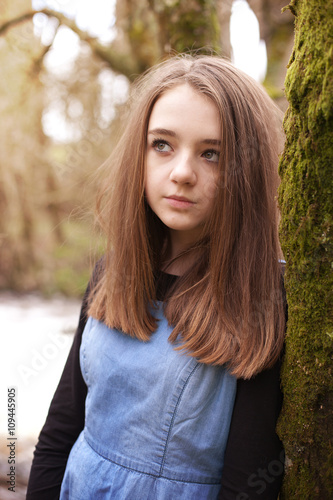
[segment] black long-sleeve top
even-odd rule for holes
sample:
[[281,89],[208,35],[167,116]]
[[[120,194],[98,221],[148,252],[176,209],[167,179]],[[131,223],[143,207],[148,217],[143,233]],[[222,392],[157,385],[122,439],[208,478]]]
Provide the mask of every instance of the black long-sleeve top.
[[[250,380],[238,379],[236,397],[225,455],[219,500],[277,500],[283,476],[284,462],[283,448],[275,430],[282,403],[282,395],[280,387],[280,372],[281,360],[273,368],[264,371]],[[89,285],[82,304],[78,327],[75,334],[72,346],[59,383],[51,403],[48,415],[39,437],[34,454],[27,492],[27,500],[55,500],[59,498],[61,484],[70,450],[84,427],[85,411],[85,400],[87,393],[87,388],[81,373],[79,361],[79,352],[82,335],[87,319],[86,309],[89,290]],[[162,300],[175,277],[162,273],[158,288],[158,299]]]

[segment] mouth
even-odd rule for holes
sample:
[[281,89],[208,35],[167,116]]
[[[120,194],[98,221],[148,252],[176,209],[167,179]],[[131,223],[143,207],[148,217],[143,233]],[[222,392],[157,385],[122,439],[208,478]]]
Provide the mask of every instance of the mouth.
[[166,199],[171,206],[178,208],[187,208],[194,205],[196,203],[191,200],[183,196],[172,195],[167,197],[166,198]]

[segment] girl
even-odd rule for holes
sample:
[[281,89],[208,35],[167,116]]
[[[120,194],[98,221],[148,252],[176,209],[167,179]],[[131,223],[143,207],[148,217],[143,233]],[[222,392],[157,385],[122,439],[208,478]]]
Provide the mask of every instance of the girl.
[[274,430],[281,406],[279,373],[285,326],[285,320],[276,200],[278,145],[275,107],[260,86],[225,60],[211,56],[179,56],[159,65],[139,80],[133,91],[126,129],[110,163],[110,175],[99,203],[99,217],[107,236],[106,255],[98,264],[84,299],[79,325],[69,357],[36,448],[27,495],[27,499],[126,500],[277,499],[283,472],[283,449]]

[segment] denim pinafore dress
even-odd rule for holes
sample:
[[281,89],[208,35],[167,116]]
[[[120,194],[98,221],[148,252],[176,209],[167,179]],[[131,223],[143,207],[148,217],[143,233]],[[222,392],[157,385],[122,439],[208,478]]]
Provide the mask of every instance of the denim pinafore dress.
[[90,317],[83,333],[80,355],[81,369],[87,388],[85,427],[71,450],[63,479],[60,500],[212,500],[218,497],[224,457],[236,391],[236,379],[223,367],[201,364],[194,358],[176,350],[168,340],[171,330],[163,313],[162,303],[158,303],[156,314],[159,320],[157,329],[148,342],[143,342],[106,326]]

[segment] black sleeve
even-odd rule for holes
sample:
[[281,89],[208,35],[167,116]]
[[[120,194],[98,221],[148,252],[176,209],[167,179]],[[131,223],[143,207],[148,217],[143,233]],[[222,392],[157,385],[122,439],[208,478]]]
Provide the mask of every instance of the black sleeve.
[[26,500],[55,500],[59,498],[61,484],[70,450],[84,426],[85,402],[87,388],[81,374],[79,362],[79,352],[82,335],[87,319],[86,315],[87,301],[90,287],[88,287],[83,300],[78,327],[76,331],[71,349],[59,383],[51,403],[46,421],[41,431],[35,451],[30,474],[27,492]]
[[280,376],[281,360],[272,368],[262,372],[252,379],[248,380],[238,380],[236,398],[226,450],[222,479],[222,484],[219,496],[219,500],[276,500],[279,494],[283,478],[284,464],[284,453],[282,444],[275,431],[277,421],[282,405],[282,394],[280,386]]

